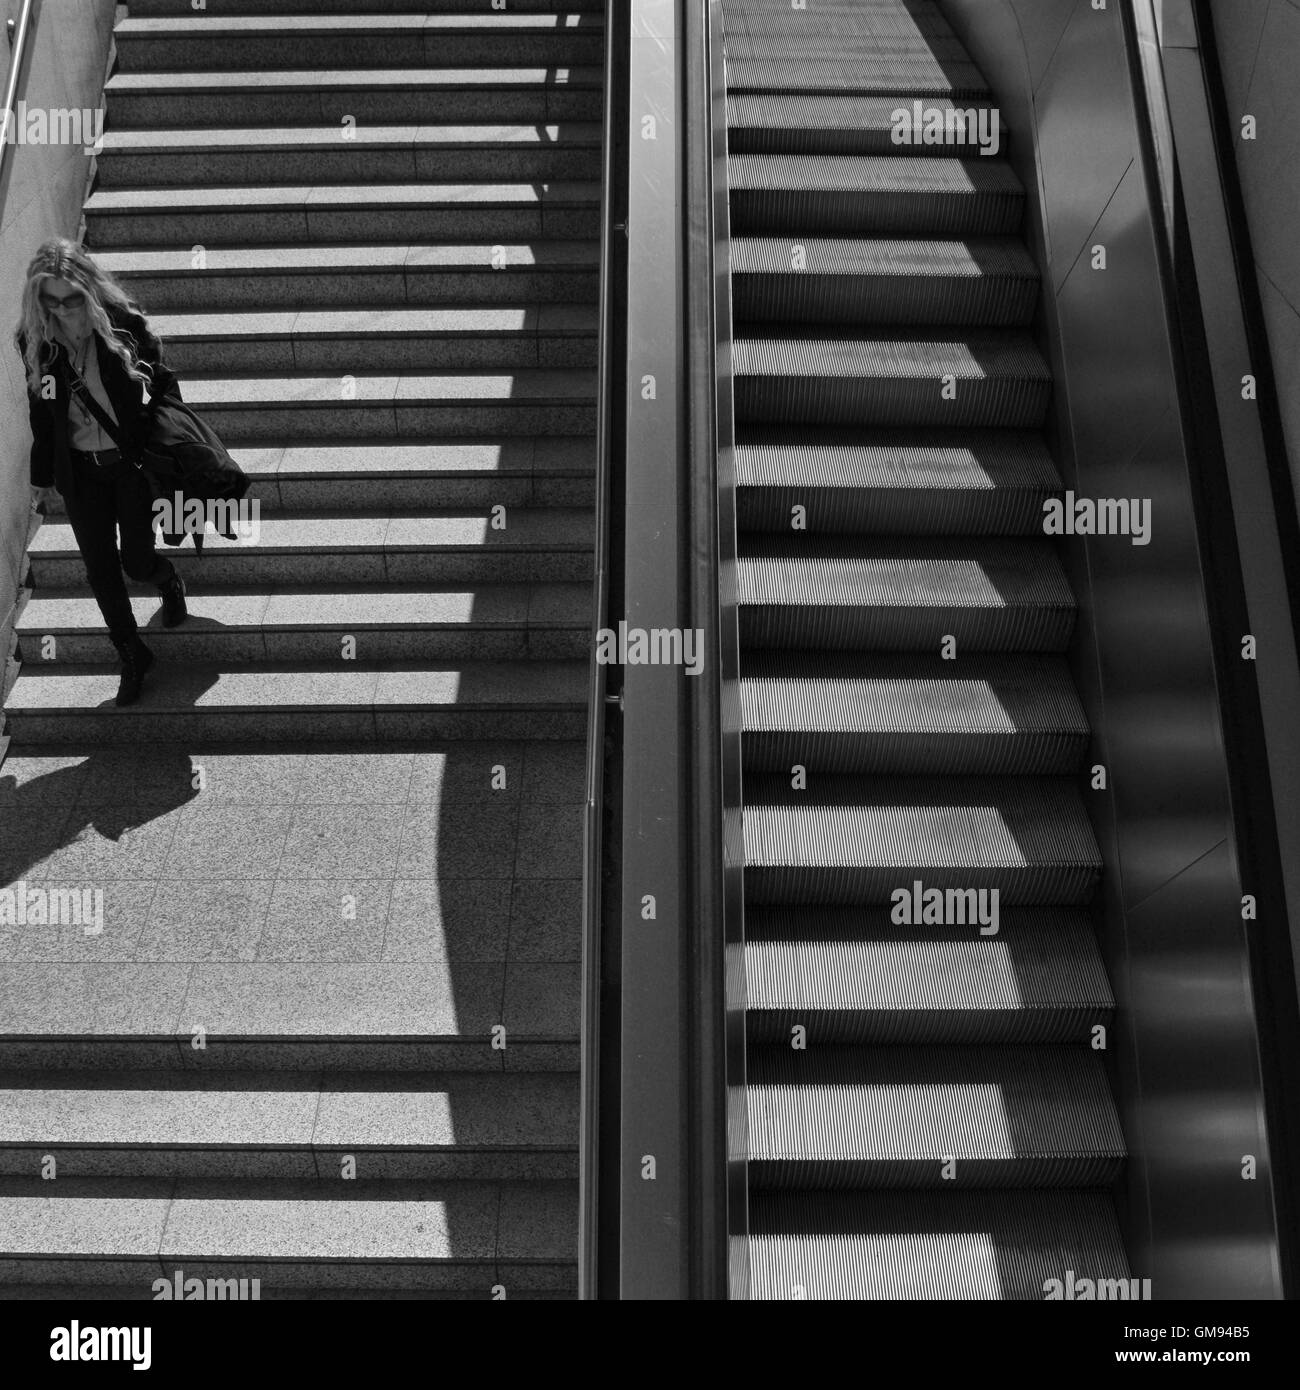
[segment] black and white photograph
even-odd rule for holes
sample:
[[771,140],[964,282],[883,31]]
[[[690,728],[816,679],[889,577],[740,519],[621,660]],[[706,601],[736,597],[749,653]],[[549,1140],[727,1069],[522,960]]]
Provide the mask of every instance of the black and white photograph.
[[[539,1306],[504,1336],[435,1304],[599,1302],[854,1302],[875,1370],[1090,1372],[1136,1363],[1284,1367],[1284,1303],[1300,1297],[1300,15],[1294,0],[0,0],[0,1309],[9,1374],[233,1373],[249,1362],[328,1377],[354,1345],[422,1365],[431,1336],[527,1355],[570,1326]],[[804,1373],[798,1317],[773,1329]],[[650,1355],[681,1356],[670,1327],[650,1331]],[[262,1336],[303,1351],[266,1361]]]

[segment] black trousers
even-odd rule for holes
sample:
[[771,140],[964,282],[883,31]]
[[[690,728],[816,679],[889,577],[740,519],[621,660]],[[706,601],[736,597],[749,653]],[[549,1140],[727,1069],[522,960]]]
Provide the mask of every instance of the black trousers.
[[145,475],[127,462],[106,469],[74,457],[68,489],[63,495],[68,518],[86,567],[87,579],[114,642],[128,641],[138,629],[123,576],[162,587],[176,574],[170,561],[156,554],[152,512],[153,494]]

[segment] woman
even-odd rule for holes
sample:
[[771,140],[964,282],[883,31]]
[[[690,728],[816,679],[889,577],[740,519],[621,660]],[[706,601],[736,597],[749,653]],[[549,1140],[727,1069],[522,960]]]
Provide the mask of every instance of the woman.
[[156,553],[150,482],[135,462],[137,450],[148,440],[155,406],[170,393],[179,398],[177,378],[163,363],[160,345],[141,312],[112,277],[71,241],[61,238],[43,244],[28,268],[17,340],[26,371],[33,442],[29,476],[37,502],[48,499],[51,484],[62,495],[90,585],[122,664],[117,705],[135,703],[154,657],[139,636],[123,574],[160,589],[163,625],[172,628],[186,619],[185,584],[170,562]]

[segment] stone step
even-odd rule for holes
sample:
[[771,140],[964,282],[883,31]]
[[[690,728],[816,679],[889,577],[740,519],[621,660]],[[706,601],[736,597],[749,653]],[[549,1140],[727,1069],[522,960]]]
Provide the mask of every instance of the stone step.
[[184,399],[205,417],[228,444],[273,438],[316,441],[363,437],[407,440],[454,435],[469,436],[594,434],[596,425],[596,372],[579,368],[502,371],[447,370],[438,374],[409,372],[375,375],[366,371],[363,357],[347,372],[228,377],[192,376],[184,383]]
[[284,183],[309,175],[323,183],[411,183],[454,180],[502,182],[600,179],[602,128],[598,122],[570,122],[564,124],[282,127],[252,129],[168,129],[108,131],[97,162],[99,189],[240,186]]
[[[248,516],[247,540],[209,535],[192,576],[197,587],[223,585],[264,588],[268,584],[380,584],[399,585],[465,583],[578,582],[591,579],[594,539],[592,515],[579,511],[518,509],[505,513],[505,529],[495,530],[487,513],[463,513],[333,516],[323,514]],[[36,590],[79,588],[84,581],[84,567],[69,523],[51,518],[43,524],[28,547]],[[180,550],[186,564],[194,558],[188,544]]]
[[122,72],[307,69],[422,68],[437,64],[453,66],[570,65],[598,66],[604,61],[603,15],[589,13],[455,13],[214,16],[124,19],[114,27],[118,65]]
[[167,363],[185,380],[195,374],[258,373],[277,378],[299,373],[422,372],[477,370],[564,371],[573,368],[595,369],[597,358],[598,308],[587,304],[537,306],[248,310],[154,315],[151,322],[166,345]]
[[120,745],[143,740],[187,741],[197,739],[274,743],[298,739],[374,741],[414,738],[579,739],[586,733],[586,660],[513,662],[465,661],[459,664],[349,661],[340,657],[328,665],[266,664],[229,669],[193,662],[154,667],[139,703],[122,709],[113,704],[119,681],[116,666],[49,667],[27,662],[6,704],[7,727],[16,744],[100,742]]
[[345,1156],[353,1159],[356,1181],[577,1179],[578,1076],[559,1073],[466,1073],[287,1077],[282,1073],[59,1073],[40,1071],[0,1074],[0,1176],[39,1177],[47,1154],[56,1160],[58,1178],[194,1178],[287,1179],[331,1187],[340,1182]]
[[[415,69],[342,69],[335,71],[278,70],[258,72],[114,72],[105,87],[108,126],[114,131],[240,126],[253,128],[328,125],[338,130],[348,116],[360,125],[481,121],[512,122],[601,121],[603,110],[603,70],[597,66],[542,66],[522,67],[426,67]],[[409,0],[403,0],[403,13],[409,11]]]
[[[438,855],[479,878],[442,877],[435,895],[426,879],[398,879],[384,913],[387,936],[373,959],[329,959],[327,953],[359,955],[370,947],[373,891],[365,891],[370,866],[342,864],[309,895],[282,876],[284,903],[299,902],[296,921],[270,920],[259,932],[236,931],[228,884],[225,922],[189,919],[166,930],[177,914],[152,911],[148,928],[129,908],[129,882],[114,878],[111,860],[104,867],[105,923],[95,959],[9,960],[0,997],[0,1065],[9,1070],[288,1071],[574,1072],[578,1066],[579,962],[502,961],[502,943],[474,942],[489,926],[484,874],[495,872],[509,913],[512,865],[482,863],[490,850],[458,845],[450,824],[436,829]],[[581,872],[581,806],[534,804],[521,808],[516,854],[526,873],[568,874],[567,891]],[[533,877],[513,886],[517,899],[511,938],[578,931],[581,891],[538,896],[547,884]],[[313,852],[306,836],[312,812],[296,832],[291,808],[238,805],[208,812],[211,823],[240,820],[262,859],[278,850]],[[410,810],[407,861],[434,858],[435,840],[419,841],[415,821],[438,821],[438,806]],[[447,812],[481,835],[508,813],[464,805]],[[170,850],[154,844],[151,863],[180,862],[192,847],[172,840]],[[433,959],[426,937],[440,931],[454,959]],[[195,897],[215,905],[220,884],[195,881]],[[349,892],[357,899],[357,921],[341,921],[340,899]],[[372,840],[371,817],[353,806],[342,808]]]
[[186,1179],[40,1181],[8,1178],[0,1184],[0,1230],[6,1233],[0,1256],[0,1282],[7,1286],[75,1281],[103,1286],[144,1285],[175,1278],[256,1279],[281,1288],[483,1290],[502,1284],[506,1289],[572,1291],[577,1277],[577,1184],[553,1181],[521,1183],[460,1182],[340,1183],[335,1195],[323,1196],[315,1183]]
[[600,184],[552,181],[543,183],[382,185],[376,184],[266,187],[105,190],[93,192],[84,207],[88,247],[93,251],[118,248],[316,245],[396,243],[473,240],[493,244],[600,237]]
[[[594,501],[595,441],[590,436],[427,441],[419,444],[355,441],[339,444],[287,445],[270,442],[236,447],[231,451],[250,478],[249,498],[258,501],[263,513],[330,511],[364,513],[428,512],[435,506],[479,510],[483,515],[499,504],[508,508],[590,508]],[[46,505],[46,515],[63,516],[66,510],[58,493]]]
[[[164,662],[212,662],[225,667],[254,662],[326,664],[338,660],[349,638],[358,661],[580,660],[591,652],[591,585],[484,586],[468,590],[440,590],[382,585],[357,590],[287,589],[210,591],[195,579],[188,600],[189,618],[181,627],[161,628],[157,594],[137,585],[131,603],[150,649]],[[110,664],[117,660],[98,607],[88,591],[70,595],[44,591],[27,603],[16,625],[21,655],[36,665]]]
[[[412,0],[222,0],[222,13],[227,15],[270,16],[338,14],[351,15],[396,15],[409,16],[412,12]],[[511,14],[544,14],[551,13],[604,15],[607,0],[508,0]],[[193,0],[131,0],[131,12],[136,17],[194,17]],[[420,0],[419,11],[426,14],[463,14],[466,10],[466,0]]]
[[[258,1301],[311,1302],[411,1301],[439,1302],[498,1301],[500,1290],[492,1288],[469,1290],[443,1289],[415,1289],[389,1285],[373,1288],[297,1288],[275,1285],[259,1286]],[[157,1301],[161,1294],[155,1291],[152,1283],[141,1284],[137,1281],[129,1284],[37,1283],[8,1285],[3,1292],[4,1301],[15,1302]],[[510,1302],[577,1301],[576,1283],[570,1291],[558,1291],[510,1288]],[[213,1295],[205,1293],[201,1297],[233,1297],[227,1284],[213,1285]],[[183,1281],[182,1297],[195,1300],[200,1297],[197,1286]]]
[[373,310],[392,307],[596,304],[599,290],[599,242],[564,241],[506,245],[312,246],[211,248],[197,264],[192,250],[101,252],[98,263],[117,277],[150,312],[351,308]]

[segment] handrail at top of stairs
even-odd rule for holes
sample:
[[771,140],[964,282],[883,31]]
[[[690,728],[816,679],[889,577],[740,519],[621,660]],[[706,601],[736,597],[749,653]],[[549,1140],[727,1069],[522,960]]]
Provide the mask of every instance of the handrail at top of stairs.
[[30,51],[29,46],[34,31],[39,8],[39,0],[24,0],[17,19],[6,20],[6,29],[10,50],[10,61],[0,118],[3,127],[0,131],[0,210],[2,210],[6,191],[10,160],[9,122],[16,120],[15,111]]

